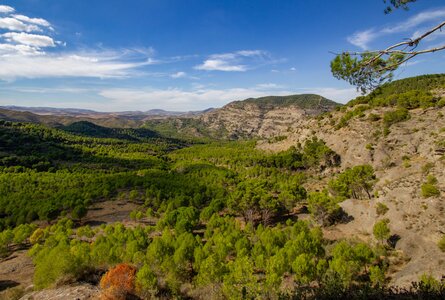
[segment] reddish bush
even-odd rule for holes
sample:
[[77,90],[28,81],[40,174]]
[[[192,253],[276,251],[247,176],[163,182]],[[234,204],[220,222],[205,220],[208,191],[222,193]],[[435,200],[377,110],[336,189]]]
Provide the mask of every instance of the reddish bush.
[[133,294],[135,289],[135,282],[136,268],[130,265],[126,264],[120,264],[110,269],[102,278],[100,282],[100,286],[103,291],[100,299],[107,300],[125,300],[127,296]]

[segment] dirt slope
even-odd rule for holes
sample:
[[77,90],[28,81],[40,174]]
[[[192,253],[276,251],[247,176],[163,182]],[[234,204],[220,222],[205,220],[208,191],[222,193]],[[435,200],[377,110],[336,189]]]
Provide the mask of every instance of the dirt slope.
[[[410,111],[411,119],[390,126],[390,134],[384,137],[382,121],[370,121],[370,114],[382,115],[388,108],[380,108],[367,111],[363,117],[352,119],[346,127],[336,130],[334,125],[345,113],[336,112],[320,121],[313,119],[302,125],[295,126],[286,140],[274,143],[264,141],[259,144],[259,148],[271,151],[280,151],[298,143],[313,135],[323,139],[336,152],[342,156],[342,169],[356,165],[369,164],[373,166],[379,180],[375,188],[375,197],[371,200],[347,200],[341,204],[346,212],[355,218],[352,222],[329,229],[336,237],[348,237],[352,235],[368,240],[372,240],[372,227],[378,219],[389,217],[391,232],[400,236],[395,248],[400,251],[401,266],[392,273],[392,283],[399,285],[406,285],[415,280],[423,273],[428,273],[440,278],[445,272],[445,254],[438,249],[437,242],[445,232],[445,177],[443,156],[445,136],[445,108],[418,109]],[[427,175],[433,175],[439,180],[437,185],[441,192],[441,196],[426,198],[421,197],[421,186],[426,180]],[[389,211],[383,216],[377,216],[375,206],[378,201],[388,205]]]

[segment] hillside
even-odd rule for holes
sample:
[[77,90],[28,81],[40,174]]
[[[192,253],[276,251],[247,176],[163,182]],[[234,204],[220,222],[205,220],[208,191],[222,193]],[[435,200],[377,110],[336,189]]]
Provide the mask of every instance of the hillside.
[[86,121],[78,121],[65,126],[59,126],[58,128],[68,132],[85,136],[95,137],[100,138],[111,138],[136,141],[140,140],[156,138],[162,137],[157,133],[148,129],[140,128],[132,129],[134,128],[112,128],[100,126],[90,122]]
[[131,128],[139,127],[142,123],[140,120],[134,120],[130,118],[120,117],[112,115],[108,115],[100,117],[95,116],[93,117],[82,114],[78,114],[75,116],[64,113],[66,112],[61,113],[41,114],[34,113],[27,111],[8,109],[0,109],[0,119],[2,120],[14,122],[26,122],[38,124],[44,124],[52,126],[62,126],[81,121],[87,121],[102,126],[110,127]]
[[[372,226],[376,221],[387,217],[390,221],[391,232],[399,237],[396,247],[403,259],[398,267],[393,269],[392,282],[399,285],[406,284],[414,280],[424,273],[430,273],[438,277],[442,276],[445,265],[445,254],[436,246],[445,232],[445,205],[443,198],[445,190],[444,158],[445,148],[445,97],[445,75],[434,75],[399,80],[381,87],[378,91],[350,102],[345,108],[309,121],[303,126],[295,126],[285,140],[275,142],[263,141],[258,148],[270,151],[280,151],[299,143],[314,135],[325,141],[330,148],[342,157],[341,170],[358,165],[369,164],[375,169],[378,180],[374,190],[374,197],[368,201],[350,199],[341,204],[347,213],[355,217],[352,222],[326,230],[326,234],[338,237],[358,236],[368,241],[372,234]],[[430,178],[435,178],[438,194],[428,195],[424,190]],[[388,212],[380,216],[376,213],[377,203],[383,203],[389,208]],[[394,111],[408,112],[405,118],[394,118]],[[394,99],[402,99],[398,104]],[[316,183],[321,188],[323,183]],[[409,103],[408,110],[405,103]]]
[[143,125],[148,128],[162,133],[168,136],[196,138],[197,137],[206,138],[229,139],[268,138],[287,134],[287,129],[297,124],[304,123],[307,118],[332,110],[340,105],[321,96],[312,94],[304,94],[300,95],[280,96],[273,96],[257,98],[251,98],[241,101],[235,101],[230,103],[219,109],[213,110],[191,118],[171,118],[160,120],[149,120]]

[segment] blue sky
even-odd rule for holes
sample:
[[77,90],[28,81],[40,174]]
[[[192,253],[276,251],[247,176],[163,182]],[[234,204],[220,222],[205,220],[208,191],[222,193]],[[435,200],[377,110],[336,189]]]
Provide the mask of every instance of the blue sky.
[[[355,88],[332,77],[328,64],[335,57],[330,52],[349,50],[378,49],[411,37],[445,19],[445,3],[441,0],[420,0],[408,11],[397,11],[389,15],[384,14],[384,3],[380,0],[347,1],[229,0],[93,0],[89,1],[55,0],[0,1],[0,105],[41,106],[87,108],[101,111],[146,110],[157,108],[180,111],[196,110],[221,106],[231,101],[260,96],[306,93],[318,93],[333,100],[343,103],[357,95]],[[418,57],[397,71],[398,78],[428,73],[443,73],[445,69],[445,52]],[[425,47],[445,44],[445,35],[442,31],[426,41]]]

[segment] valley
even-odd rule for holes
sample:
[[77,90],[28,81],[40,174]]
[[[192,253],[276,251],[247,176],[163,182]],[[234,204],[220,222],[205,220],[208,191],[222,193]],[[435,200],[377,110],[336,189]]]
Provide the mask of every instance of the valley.
[[[0,268],[8,271],[0,273],[0,299],[37,299],[70,297],[116,299],[124,295],[146,299],[246,299],[328,299],[348,297],[352,299],[378,299],[393,296],[402,299],[440,299],[443,295],[445,260],[444,144],[445,140],[445,75],[427,75],[393,82],[368,95],[341,105],[317,95],[295,95],[284,97],[267,97],[233,102],[221,108],[190,115],[172,115],[140,121],[137,126],[130,126],[126,118],[85,119],[81,116],[39,115],[28,112],[4,110],[0,123]],[[129,276],[133,279],[124,285],[115,282],[114,276]]]

